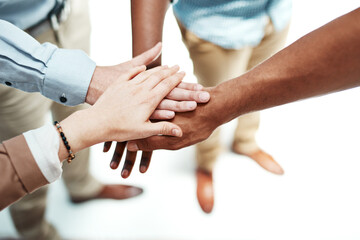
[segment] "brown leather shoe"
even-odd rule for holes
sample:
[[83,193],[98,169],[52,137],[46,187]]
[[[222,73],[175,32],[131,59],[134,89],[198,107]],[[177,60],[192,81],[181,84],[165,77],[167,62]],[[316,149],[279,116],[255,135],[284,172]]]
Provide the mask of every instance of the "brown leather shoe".
[[278,175],[283,175],[284,173],[284,171],[280,165],[274,160],[272,156],[260,149],[253,153],[249,154],[242,153],[242,152],[238,150],[235,144],[233,144],[232,149],[232,151],[238,154],[244,155],[247,156],[252,159],[257,163],[263,168],[268,171]]
[[197,198],[200,206],[205,213],[211,213],[212,210],[214,205],[214,192],[213,185],[212,172],[209,172],[205,170],[199,169],[196,170],[197,184]]
[[123,185],[117,184],[119,185],[104,185],[103,188],[99,194],[93,197],[83,198],[71,198],[72,203],[82,203],[90,200],[101,199],[109,199],[122,200],[134,197],[139,195],[143,193],[143,189],[136,187],[127,185]]

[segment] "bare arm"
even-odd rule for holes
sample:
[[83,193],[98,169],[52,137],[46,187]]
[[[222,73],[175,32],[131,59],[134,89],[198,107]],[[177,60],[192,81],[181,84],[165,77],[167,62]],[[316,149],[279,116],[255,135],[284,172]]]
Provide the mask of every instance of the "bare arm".
[[243,76],[227,82],[218,87],[220,91],[226,91],[226,89],[236,89],[238,91],[227,98],[223,104],[228,105],[237,109],[231,113],[229,111],[226,118],[222,119],[222,123],[226,122],[244,113],[280,105],[298,100],[352,88],[360,85],[360,8],[359,8],[347,14],[306,35],[265,62]]
[[161,149],[177,149],[191,145],[207,138],[215,128],[243,114],[254,111],[276,106],[303,99],[360,86],[360,24],[360,8],[359,8],[343,16],[306,35],[244,75],[223,83],[215,88],[209,90],[212,96],[211,100],[207,105],[199,106],[194,113],[178,114],[173,121],[183,129],[183,137],[178,139],[157,136],[129,144],[128,148],[132,150],[141,149],[146,150]]
[[[132,26],[133,56],[136,56],[152,47],[158,42],[162,42],[162,36],[164,20],[166,12],[169,6],[169,0],[131,0],[131,12]],[[161,65],[161,57],[160,57],[148,67],[152,67]]]

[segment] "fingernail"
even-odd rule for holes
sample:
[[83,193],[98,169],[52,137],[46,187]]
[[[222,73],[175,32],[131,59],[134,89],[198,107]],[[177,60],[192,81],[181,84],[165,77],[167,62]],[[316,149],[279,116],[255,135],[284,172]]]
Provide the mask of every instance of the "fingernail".
[[186,105],[187,108],[190,109],[195,109],[197,105],[196,102],[192,101],[191,102],[187,102]]
[[144,165],[141,165],[140,167],[140,171],[141,173],[145,173],[147,169],[148,168]]
[[167,112],[166,116],[169,118],[173,118],[175,115],[175,113],[173,112]]
[[121,174],[123,178],[127,178],[129,173],[130,172],[126,169],[123,169]]
[[132,151],[136,151],[139,150],[139,149],[136,143],[132,142],[129,142],[127,145],[128,150]]
[[180,133],[181,135],[180,130],[176,129],[175,129],[172,130],[172,135],[175,136],[180,137]]
[[210,94],[207,92],[202,92],[201,94],[200,92],[199,98],[201,102],[207,102],[210,98]]
[[116,162],[112,162],[111,161],[110,166],[112,169],[116,169],[117,167],[117,163]]
[[133,197],[141,194],[142,192],[143,194],[143,190],[140,188],[134,187],[132,187],[127,190],[127,194],[131,197]]

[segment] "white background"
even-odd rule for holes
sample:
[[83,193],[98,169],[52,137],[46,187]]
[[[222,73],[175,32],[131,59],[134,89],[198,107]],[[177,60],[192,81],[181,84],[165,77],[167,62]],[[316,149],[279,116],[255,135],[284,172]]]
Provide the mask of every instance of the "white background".
[[[202,213],[198,205],[195,194],[196,186],[194,171],[194,151],[193,147],[174,152],[166,151],[158,151],[154,153],[151,166],[147,174],[143,175],[135,171],[128,180],[121,179],[120,170],[114,171],[107,167],[113,153],[103,154],[100,146],[95,146],[92,150],[91,172],[103,182],[114,183],[135,184],[144,188],[145,192],[142,196],[129,200],[122,201],[100,200],[77,205],[71,204],[62,182],[58,181],[50,187],[47,217],[57,228],[62,236],[73,239],[281,239],[339,239],[343,240],[360,239],[360,158],[359,154],[360,134],[360,92],[358,88],[340,93],[299,102],[263,111],[261,124],[257,137],[260,146],[273,155],[285,170],[285,175],[280,177],[266,172],[248,158],[236,155],[229,151],[235,126],[234,121],[223,127],[222,136],[225,150],[219,159],[214,174],[216,200],[213,213],[209,215]],[[115,64],[131,58],[130,1],[109,0],[105,1],[91,0],[91,12],[93,29],[92,42],[92,58],[100,65]],[[293,18],[288,40],[289,44],[310,31],[343,14],[359,6],[359,0],[345,0],[341,1],[329,0],[294,0]],[[192,73],[192,65],[186,49],[183,45],[171,9],[167,15],[164,33],[163,64],[179,64],[187,73],[186,80],[192,82],[196,81]],[[10,219],[8,209],[0,212],[0,237],[15,237],[16,233]]]

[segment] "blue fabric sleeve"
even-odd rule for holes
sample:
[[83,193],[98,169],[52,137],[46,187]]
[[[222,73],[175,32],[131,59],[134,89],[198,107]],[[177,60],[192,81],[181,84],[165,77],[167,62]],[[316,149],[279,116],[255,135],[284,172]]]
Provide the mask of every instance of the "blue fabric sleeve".
[[0,84],[4,84],[28,92],[39,92],[46,97],[65,105],[72,106],[80,104],[84,102],[92,76],[96,66],[95,62],[90,59],[82,50],[74,50],[58,49],[55,45],[48,43],[41,44],[29,35],[20,29],[6,21],[0,20]]

